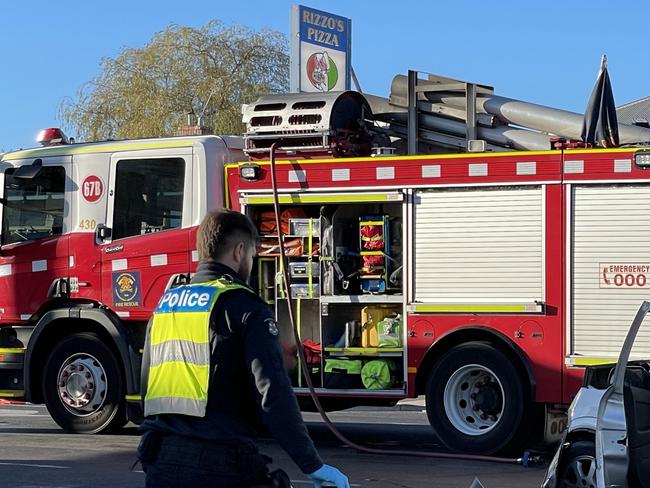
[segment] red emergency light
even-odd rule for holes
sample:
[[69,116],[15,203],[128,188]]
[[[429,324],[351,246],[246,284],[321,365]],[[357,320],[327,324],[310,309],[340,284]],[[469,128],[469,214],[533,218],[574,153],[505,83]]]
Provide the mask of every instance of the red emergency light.
[[59,145],[65,144],[69,144],[70,142],[68,138],[61,129],[57,128],[47,128],[40,131],[36,138],[37,142],[44,146]]

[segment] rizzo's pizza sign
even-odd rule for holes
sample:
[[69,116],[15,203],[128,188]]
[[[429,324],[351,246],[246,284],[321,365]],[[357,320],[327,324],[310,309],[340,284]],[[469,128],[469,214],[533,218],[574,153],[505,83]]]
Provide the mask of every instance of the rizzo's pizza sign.
[[350,89],[351,68],[351,20],[343,17],[303,6],[293,5],[292,10],[291,78],[291,92],[317,92],[340,91]]

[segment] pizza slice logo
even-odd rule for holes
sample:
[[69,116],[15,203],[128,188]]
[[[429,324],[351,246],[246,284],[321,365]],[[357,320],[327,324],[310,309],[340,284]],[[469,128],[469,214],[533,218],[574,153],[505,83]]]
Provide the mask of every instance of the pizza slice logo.
[[319,90],[325,92],[332,90],[336,85],[338,81],[338,69],[335,62],[326,51],[314,53],[308,58],[306,68],[308,78],[312,85]]

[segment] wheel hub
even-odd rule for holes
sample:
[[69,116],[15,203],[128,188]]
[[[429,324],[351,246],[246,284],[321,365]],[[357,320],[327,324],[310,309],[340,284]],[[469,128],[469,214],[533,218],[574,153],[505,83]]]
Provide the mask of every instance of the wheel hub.
[[443,400],[446,415],[448,419],[455,428],[464,434],[475,436],[482,435],[493,429],[499,421],[503,413],[504,407],[504,391],[499,379],[490,369],[481,365],[474,364],[461,367],[451,375],[445,387]]
[[595,459],[591,456],[580,456],[573,459],[566,469],[566,471],[560,485],[563,488],[596,488],[596,468]]
[[501,409],[501,401],[500,392],[495,384],[492,383],[484,385],[477,390],[479,390],[475,397],[475,404],[478,408],[481,411],[488,415],[497,415]]
[[107,387],[106,376],[103,366],[92,356],[81,353],[69,357],[61,366],[58,376],[58,388],[59,398],[68,411],[76,415],[88,414],[96,411],[103,405]]

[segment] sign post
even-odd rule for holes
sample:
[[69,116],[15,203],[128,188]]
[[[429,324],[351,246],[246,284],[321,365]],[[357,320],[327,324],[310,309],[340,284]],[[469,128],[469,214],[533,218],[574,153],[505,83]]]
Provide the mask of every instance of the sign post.
[[351,20],[343,17],[300,5],[292,5],[291,71],[290,86],[291,92],[324,92],[349,90],[351,85]]

